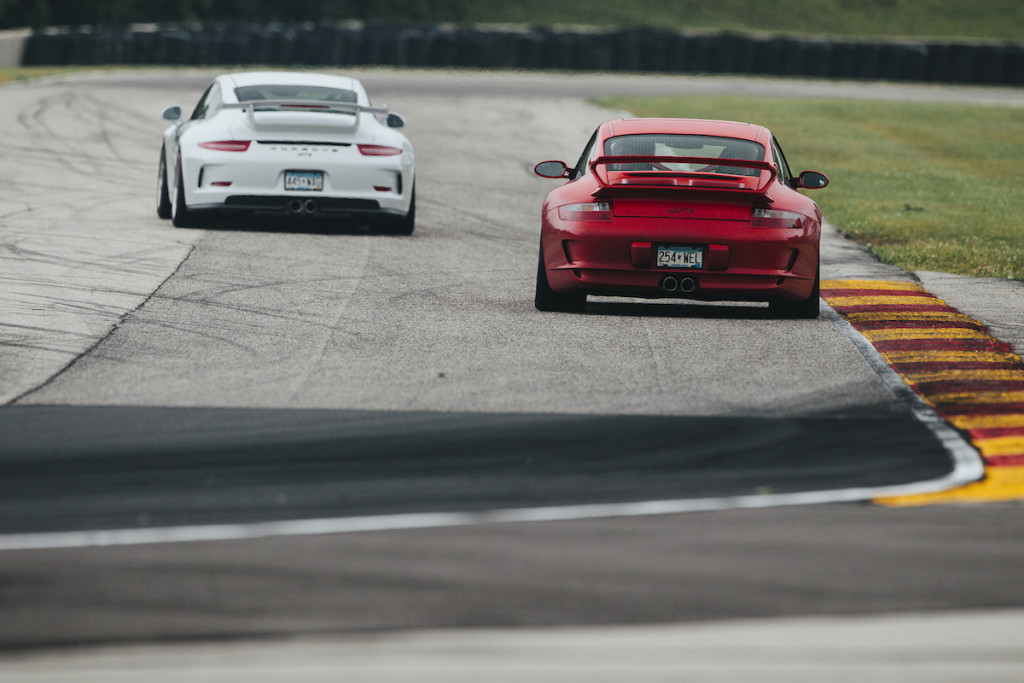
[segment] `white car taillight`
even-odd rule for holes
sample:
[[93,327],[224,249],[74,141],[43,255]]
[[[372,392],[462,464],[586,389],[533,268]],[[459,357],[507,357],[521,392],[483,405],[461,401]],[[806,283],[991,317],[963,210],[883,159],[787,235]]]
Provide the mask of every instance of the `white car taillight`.
[[402,149],[389,146],[369,144],[359,144],[358,148],[361,154],[367,156],[392,156],[402,154]]
[[225,140],[227,141],[219,141],[201,142],[198,146],[204,149],[219,151],[236,152],[245,152],[249,147],[252,141]]
[[806,216],[796,212],[755,207],[751,213],[750,222],[751,227],[770,228],[782,228],[803,229]]
[[602,202],[582,203],[565,205],[558,208],[559,219],[569,221],[609,221],[612,219],[611,206],[611,202]]

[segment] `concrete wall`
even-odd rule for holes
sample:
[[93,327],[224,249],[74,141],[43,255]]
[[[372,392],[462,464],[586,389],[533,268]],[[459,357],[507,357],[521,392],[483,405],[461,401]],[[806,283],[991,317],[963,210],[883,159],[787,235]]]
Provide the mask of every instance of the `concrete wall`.
[[32,32],[27,30],[0,31],[0,68],[7,67],[16,67],[22,64],[24,48]]

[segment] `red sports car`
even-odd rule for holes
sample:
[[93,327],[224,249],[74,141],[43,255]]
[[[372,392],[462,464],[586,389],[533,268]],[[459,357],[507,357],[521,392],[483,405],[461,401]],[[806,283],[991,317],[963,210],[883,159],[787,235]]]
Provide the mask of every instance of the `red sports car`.
[[818,316],[820,215],[817,204],[796,190],[825,188],[828,177],[812,170],[793,176],[775,136],[763,126],[735,122],[681,119],[628,119],[605,122],[595,131],[574,168],[561,161],[542,161],[534,171],[544,178],[568,178],[568,182],[548,194],[543,205],[535,304],[542,311],[582,311],[588,295],[768,302],[772,312],[785,317],[814,318]]

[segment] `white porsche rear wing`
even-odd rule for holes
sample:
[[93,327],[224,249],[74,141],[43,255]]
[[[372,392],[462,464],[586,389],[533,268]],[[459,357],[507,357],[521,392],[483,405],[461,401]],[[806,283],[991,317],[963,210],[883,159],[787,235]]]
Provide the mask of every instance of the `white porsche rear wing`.
[[251,117],[256,111],[299,111],[347,113],[348,114],[369,113],[377,115],[386,115],[390,112],[387,107],[375,107],[353,103],[335,102],[328,102],[320,100],[255,100],[237,103],[227,103],[223,104],[223,109],[239,109],[246,110]]
[[[239,109],[244,111],[250,127],[254,129],[293,129],[297,125],[303,129],[309,128],[330,131],[341,131],[352,132],[359,127],[359,114],[366,113],[377,115],[389,115],[387,107],[377,107],[341,102],[328,102],[317,100],[254,100],[238,103],[224,104],[223,109]],[[283,114],[302,114],[303,123],[299,123],[291,116],[288,121],[274,120]],[[265,113],[270,115],[259,121],[258,116]],[[306,120],[306,113],[322,115],[313,116]]]

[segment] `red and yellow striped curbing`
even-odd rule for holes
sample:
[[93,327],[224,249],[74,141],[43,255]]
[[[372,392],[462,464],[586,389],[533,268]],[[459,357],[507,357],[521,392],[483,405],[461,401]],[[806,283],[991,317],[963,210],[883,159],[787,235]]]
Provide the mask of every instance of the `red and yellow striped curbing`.
[[946,492],[877,499],[878,504],[902,506],[952,502],[979,502],[1024,499],[1024,362],[1010,346],[991,336],[983,324],[961,313],[914,283],[894,281],[828,280],[821,283],[821,297],[874,345],[882,357],[941,416],[964,433],[985,460],[985,477],[979,482]]

